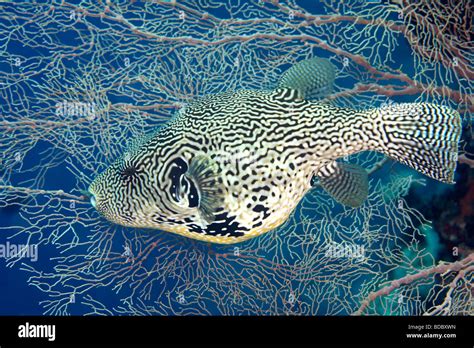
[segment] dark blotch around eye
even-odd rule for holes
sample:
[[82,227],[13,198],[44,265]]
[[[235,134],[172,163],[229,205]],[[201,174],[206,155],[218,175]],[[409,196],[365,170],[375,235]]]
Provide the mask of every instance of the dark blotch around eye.
[[171,182],[170,193],[173,199],[178,203],[181,199],[181,195],[180,197],[181,191],[182,183],[181,181],[185,172],[188,170],[188,166],[184,160],[180,158],[177,158],[170,163],[170,169],[169,178]]
[[199,203],[200,199],[198,190],[193,180],[189,180],[189,191],[188,195],[189,207],[195,207],[199,206]]

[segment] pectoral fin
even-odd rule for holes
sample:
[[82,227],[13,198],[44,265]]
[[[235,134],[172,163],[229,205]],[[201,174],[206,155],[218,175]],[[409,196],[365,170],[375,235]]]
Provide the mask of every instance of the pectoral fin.
[[192,159],[189,170],[185,175],[196,183],[200,195],[199,208],[201,215],[206,221],[208,223],[214,222],[214,213],[216,212],[217,208],[221,206],[223,202],[222,192],[220,192],[218,182],[219,170],[217,165],[213,160],[206,156],[202,155],[198,155]]
[[316,175],[322,188],[331,195],[334,199],[340,203],[354,208],[360,206],[367,199],[368,193],[368,175],[365,169],[357,165],[353,164],[336,162],[334,161],[321,168]]

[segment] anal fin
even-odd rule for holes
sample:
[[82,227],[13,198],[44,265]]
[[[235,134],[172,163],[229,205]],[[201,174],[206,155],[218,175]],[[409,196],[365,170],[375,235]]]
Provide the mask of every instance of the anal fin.
[[366,170],[358,165],[347,163],[342,163],[333,161],[321,168],[316,175],[322,188],[332,196],[335,200],[344,205],[349,206],[354,208],[360,206],[367,199],[368,193],[368,175]]

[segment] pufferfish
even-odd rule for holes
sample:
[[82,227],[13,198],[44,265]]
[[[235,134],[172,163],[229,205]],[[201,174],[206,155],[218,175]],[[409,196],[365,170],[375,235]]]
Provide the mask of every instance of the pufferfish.
[[439,181],[453,183],[461,126],[460,114],[450,108],[427,103],[406,103],[365,110],[337,107],[317,100],[331,93],[336,70],[329,60],[314,58],[297,63],[284,73],[274,90],[241,90],[206,96],[183,107],[169,122],[152,134],[133,141],[123,155],[96,177],[89,188],[92,204],[103,217],[117,224],[139,228],[157,229],[208,242],[226,244],[241,242],[275,229],[287,220],[315,181],[337,201],[350,207],[358,207],[366,200],[368,193],[368,175],[364,168],[337,159],[363,151],[377,151]]

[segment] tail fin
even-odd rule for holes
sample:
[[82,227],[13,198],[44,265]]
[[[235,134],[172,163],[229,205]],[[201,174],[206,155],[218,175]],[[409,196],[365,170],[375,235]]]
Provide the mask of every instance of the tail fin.
[[454,173],[457,164],[458,148],[462,127],[460,116],[458,112],[447,107],[424,103],[407,103],[387,106],[370,111],[377,134],[378,144],[374,150],[381,152],[394,159],[434,179],[447,183],[453,183]]

